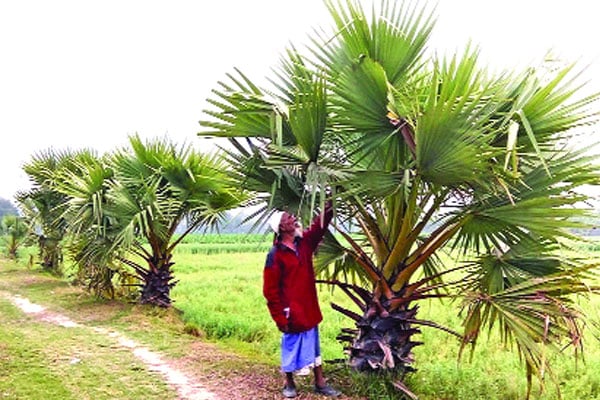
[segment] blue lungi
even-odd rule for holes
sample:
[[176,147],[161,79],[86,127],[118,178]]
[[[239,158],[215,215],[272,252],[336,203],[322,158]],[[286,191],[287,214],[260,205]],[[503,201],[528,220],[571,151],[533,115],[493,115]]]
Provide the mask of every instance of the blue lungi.
[[306,374],[309,368],[321,365],[320,345],[318,327],[315,327],[307,331],[299,333],[284,333],[282,337],[281,348],[281,363],[283,372],[295,372],[301,374]]

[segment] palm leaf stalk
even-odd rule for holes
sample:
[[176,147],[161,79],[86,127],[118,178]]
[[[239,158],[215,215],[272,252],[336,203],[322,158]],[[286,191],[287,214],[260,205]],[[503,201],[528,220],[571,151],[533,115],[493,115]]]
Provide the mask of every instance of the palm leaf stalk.
[[[468,43],[463,52],[449,57],[430,56],[425,48],[436,19],[414,3],[383,1],[369,16],[355,0],[326,2],[333,20],[333,29],[313,37],[306,56],[291,46],[271,80],[273,88],[260,88],[240,71],[228,76],[208,101],[213,107],[200,123],[205,129],[198,135],[229,138],[231,146],[223,149],[240,186],[254,193],[261,222],[276,208],[287,208],[308,220],[330,191],[336,207],[335,234],[327,235],[317,257],[321,282],[341,288],[355,303],[357,310],[333,307],[355,321],[356,329],[347,329],[338,337],[345,342],[350,366],[362,371],[393,370],[398,378],[395,386],[411,397],[415,395],[401,382],[406,373],[414,370],[412,349],[422,343],[412,338],[424,327],[438,328],[460,337],[461,346],[475,345],[481,329],[499,327],[503,341],[514,343],[524,362],[530,390],[532,375],[543,378],[550,365],[544,349],[569,344],[579,347],[582,318],[570,296],[595,292],[597,287],[584,285],[592,268],[583,260],[565,260],[558,251],[567,241],[579,239],[571,231],[590,210],[581,206],[588,199],[581,188],[600,183],[596,159],[571,146],[573,134],[585,135],[598,119],[598,112],[592,108],[599,95],[578,99],[578,82],[572,78],[575,67],[571,65],[548,79],[533,67],[522,73],[505,72],[494,75],[478,63],[478,49]],[[418,318],[418,302],[431,298],[451,298],[462,304],[463,332]]]

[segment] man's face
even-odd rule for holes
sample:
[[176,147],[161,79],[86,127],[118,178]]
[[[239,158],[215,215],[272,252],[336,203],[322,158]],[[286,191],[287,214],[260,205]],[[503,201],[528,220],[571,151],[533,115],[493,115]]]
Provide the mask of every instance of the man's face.
[[284,212],[281,218],[279,227],[280,233],[292,234],[296,237],[302,237],[302,227],[295,216],[286,212]]

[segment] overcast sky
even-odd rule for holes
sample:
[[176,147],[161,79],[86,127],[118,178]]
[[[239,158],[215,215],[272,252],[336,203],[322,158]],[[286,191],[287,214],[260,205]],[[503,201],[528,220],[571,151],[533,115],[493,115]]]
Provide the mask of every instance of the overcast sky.
[[[20,166],[34,154],[51,147],[58,149],[89,147],[104,153],[125,144],[129,135],[137,132],[143,137],[169,137],[177,143],[191,143],[200,148],[206,143],[196,136],[206,99],[219,80],[236,66],[254,79],[261,80],[277,63],[288,42],[301,43],[315,26],[329,26],[328,14],[321,0],[244,0],[194,1],[116,0],[91,1],[81,0],[0,0],[0,183],[0,197],[11,199],[17,191],[30,187]],[[594,0],[508,0],[500,1],[462,0],[439,0],[437,11],[438,22],[429,48],[446,53],[463,47],[469,39],[480,46],[484,63],[504,69],[537,64],[549,48],[560,57],[589,66],[587,72],[591,80],[588,89],[600,90],[600,29]]]

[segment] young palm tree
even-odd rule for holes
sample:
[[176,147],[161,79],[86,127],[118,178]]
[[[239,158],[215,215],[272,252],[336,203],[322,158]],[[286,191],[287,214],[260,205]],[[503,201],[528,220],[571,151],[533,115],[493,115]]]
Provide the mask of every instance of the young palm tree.
[[72,160],[68,168],[62,168],[54,171],[54,179],[57,183],[56,188],[66,200],[60,218],[66,222],[67,228],[67,239],[65,243],[65,252],[74,262],[77,269],[76,282],[83,285],[98,296],[114,298],[116,278],[123,282],[127,282],[128,269],[118,262],[117,257],[122,254],[122,249],[113,248],[114,239],[110,235],[110,230],[116,225],[102,213],[107,202],[106,195],[109,182],[113,176],[113,172],[106,163],[106,157],[101,157],[92,151],[88,151],[85,155]]
[[[583,152],[571,149],[575,133],[597,121],[597,114],[587,108],[598,96],[580,98],[569,66],[548,79],[533,68],[521,73],[492,74],[478,64],[478,51],[467,45],[463,53],[447,58],[427,57],[426,45],[435,22],[432,15],[408,3],[385,1],[368,16],[356,1],[335,4],[327,2],[334,24],[334,32],[314,36],[306,56],[291,47],[271,80],[273,87],[263,90],[239,71],[227,78],[208,100],[214,107],[200,124],[207,128],[198,135],[230,138],[231,147],[225,149],[241,186],[256,193],[262,222],[274,208],[288,207],[306,217],[323,202],[326,189],[331,190],[336,203],[337,235],[328,236],[319,253],[323,281],[340,287],[357,304],[357,312],[333,306],[356,321],[356,329],[344,330],[339,339],[348,342],[349,365],[361,371],[394,370],[399,378],[394,384],[410,396],[415,396],[401,381],[405,373],[412,370],[412,347],[422,344],[413,338],[422,326],[437,327],[458,336],[464,346],[475,345],[481,329],[497,327],[505,341],[514,343],[526,366],[529,388],[532,374],[541,377],[548,368],[547,347],[556,349],[566,343],[577,347],[581,345],[581,317],[570,300],[572,294],[589,292],[584,279],[590,267],[577,260],[564,260],[557,251],[564,239],[575,238],[568,229],[578,226],[573,218],[586,214],[581,186],[599,184],[597,168]],[[418,318],[419,300],[444,297],[461,300],[464,333]],[[462,258],[442,263],[438,255],[448,247]]]
[[58,182],[56,178],[56,171],[73,168],[73,161],[79,158],[85,158],[89,156],[88,151],[73,151],[69,150],[59,151],[49,149],[33,156],[31,160],[22,167],[30,179],[32,186],[28,191],[19,192],[16,196],[20,208],[28,225],[29,232],[36,237],[39,249],[42,268],[60,275],[63,258],[62,243],[66,233],[67,226],[62,214],[67,203],[67,197],[57,189]]
[[69,205],[62,216],[68,223],[70,232],[74,235],[77,251],[76,260],[90,268],[103,267],[104,277],[100,276],[101,287],[110,288],[108,282],[119,268],[117,263],[125,263],[141,281],[141,302],[166,307],[171,304],[170,291],[175,284],[172,270],[174,249],[186,235],[198,229],[214,227],[225,215],[226,211],[239,206],[245,199],[244,192],[231,185],[223,162],[213,156],[196,152],[189,146],[178,147],[166,140],[143,141],[137,135],[130,137],[130,147],[120,149],[100,160],[80,164],[78,169],[84,173],[66,169],[62,171],[58,179],[61,183],[59,191],[69,198]]
[[27,226],[22,217],[15,215],[5,215],[0,222],[0,232],[4,237],[9,258],[14,260],[18,258],[18,250],[26,239],[28,231]]

